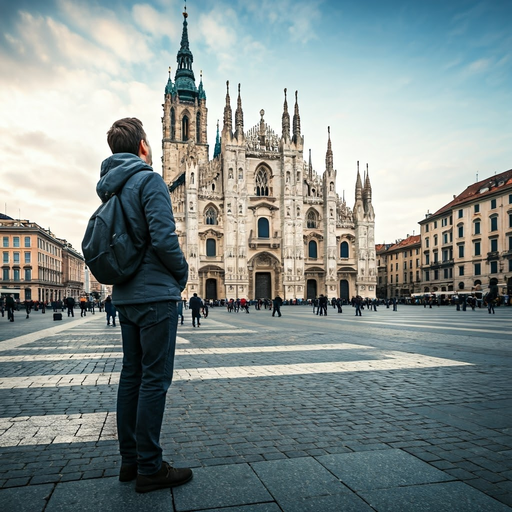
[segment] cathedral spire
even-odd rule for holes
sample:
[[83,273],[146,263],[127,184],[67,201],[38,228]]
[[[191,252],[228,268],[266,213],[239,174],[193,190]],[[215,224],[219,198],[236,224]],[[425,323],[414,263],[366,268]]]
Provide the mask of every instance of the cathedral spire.
[[184,16],[180,49],[177,55],[177,61],[178,65],[175,76],[175,88],[181,100],[189,101],[193,102],[198,96],[198,91],[196,87],[194,74],[192,68],[193,56],[189,46],[188,31],[188,25],[187,21],[188,15],[185,4],[183,15]]
[[298,91],[296,91],[295,94],[295,103],[293,121],[293,141],[296,145],[301,138],[301,132],[300,119],[298,103]]
[[358,200],[362,200],[362,183],[360,174],[359,169],[359,161],[357,161],[357,176],[355,192],[355,197],[357,203]]
[[230,103],[229,86],[229,81],[227,81],[226,84],[227,88],[226,97],[226,103],[224,108],[223,129],[223,134],[226,129],[230,134],[232,131],[232,111]]
[[332,171],[333,169],[333,156],[331,140],[330,135],[330,127],[328,127],[328,143],[327,147],[325,164],[326,166],[326,171]]
[[368,164],[366,164],[366,172],[364,188],[363,195],[365,202],[371,203],[372,195],[372,190],[370,181],[368,168]]
[[309,161],[308,170],[308,174],[310,181],[313,177],[313,170],[311,153],[311,149],[309,149]]
[[235,138],[243,137],[243,114],[241,98],[240,89],[240,84],[238,84],[238,89],[237,108],[235,114]]
[[217,127],[216,140],[214,149],[214,153],[213,158],[216,158],[221,152],[221,143],[219,131],[219,120],[217,120]]
[[173,85],[171,77],[171,66],[169,66],[168,73],[168,81],[165,88],[165,94],[173,94]]
[[290,117],[288,112],[287,95],[286,97],[287,91],[285,87],[284,92],[285,96],[283,109],[282,120],[282,136],[286,141],[290,139]]

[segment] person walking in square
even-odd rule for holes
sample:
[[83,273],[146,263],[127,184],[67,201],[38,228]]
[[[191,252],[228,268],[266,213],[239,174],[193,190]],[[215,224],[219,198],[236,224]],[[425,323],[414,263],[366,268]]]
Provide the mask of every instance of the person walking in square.
[[273,303],[273,309],[272,316],[274,317],[276,313],[277,313],[280,318],[282,315],[280,309],[281,306],[283,301],[279,295],[277,295],[274,300]]
[[122,335],[123,359],[117,398],[117,431],[122,462],[118,480],[125,482],[136,480],[135,490],[141,493],[178,486],[192,479],[192,471],[188,468],[175,468],[163,459],[160,437],[167,395],[173,375],[177,327],[177,305],[188,278],[188,265],[179,244],[168,188],[161,175],[153,171],[151,148],[141,122],[135,118],[126,118],[115,122],[107,133],[107,140],[113,154],[102,163],[100,177],[96,190],[104,203],[116,193],[132,230],[132,240],[135,247],[141,247],[144,252],[142,261],[135,273],[122,283],[113,285],[112,304],[118,309]]
[[8,319],[9,321],[14,322],[14,317],[15,301],[11,294],[10,294],[6,297],[5,302],[7,311]]
[[69,296],[65,300],[67,308],[67,316],[70,317],[74,317],[74,309],[75,301],[73,297]]

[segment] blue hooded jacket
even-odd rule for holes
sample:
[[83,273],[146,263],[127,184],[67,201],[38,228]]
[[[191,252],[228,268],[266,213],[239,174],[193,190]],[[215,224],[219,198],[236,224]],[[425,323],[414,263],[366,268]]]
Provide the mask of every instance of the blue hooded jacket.
[[136,246],[145,247],[145,255],[140,266],[132,278],[122,284],[114,285],[112,299],[114,304],[134,304],[174,300],[179,301],[188,278],[188,265],[179,244],[168,188],[160,175],[154,172],[152,168],[136,155],[125,153],[116,153],[102,162],[100,177],[96,190],[103,203],[114,193],[117,193],[125,214],[126,220],[132,231],[132,236]]

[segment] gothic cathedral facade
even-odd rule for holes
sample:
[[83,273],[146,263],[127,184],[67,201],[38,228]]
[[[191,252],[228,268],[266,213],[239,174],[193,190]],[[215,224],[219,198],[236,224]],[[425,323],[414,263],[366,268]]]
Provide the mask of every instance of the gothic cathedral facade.
[[336,179],[329,131],[324,171],[321,176],[313,170],[309,151],[309,163],[304,160],[304,139],[302,135],[297,94],[291,123],[285,88],[281,133],[277,133],[265,122],[263,109],[256,126],[244,131],[244,116],[239,84],[236,110],[233,121],[228,81],[221,135],[217,123],[217,135],[213,159],[209,159],[206,97],[202,79],[197,87],[192,67],[193,57],[189,47],[187,17],[185,11],[181,44],[177,57],[177,68],[173,82],[170,75],[166,86],[163,119],[163,178],[169,187],[180,243],[189,263],[189,278],[184,298],[196,293],[207,299],[245,298],[249,299],[272,298],[277,295],[286,300],[315,298],[321,294],[349,299],[353,296],[375,297],[377,279],[374,234],[375,219],[369,175],[367,168],[362,182],[358,165],[353,210],[336,192]]

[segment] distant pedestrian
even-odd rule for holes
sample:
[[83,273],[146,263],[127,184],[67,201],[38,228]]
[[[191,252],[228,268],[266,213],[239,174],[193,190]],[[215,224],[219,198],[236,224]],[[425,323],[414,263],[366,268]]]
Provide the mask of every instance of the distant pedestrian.
[[11,294],[9,294],[6,299],[6,307],[9,321],[14,322],[14,317],[15,301]]
[[193,327],[196,327],[196,319],[197,321],[197,326],[200,327],[201,309],[203,305],[201,298],[195,292],[189,302],[189,308],[191,309],[192,317],[192,323]]
[[70,317],[74,317],[74,309],[75,301],[73,297],[69,296],[70,297],[67,297],[65,301],[67,308],[67,316]]
[[354,302],[356,310],[355,315],[356,316],[362,316],[361,308],[362,304],[362,298],[359,296],[357,296]]
[[181,300],[177,302],[177,309],[178,317],[180,317],[181,321],[181,325],[185,324],[184,323],[183,308],[184,310],[183,300]]
[[107,323],[107,325],[110,325],[110,321],[112,320],[112,326],[115,327],[116,325],[115,321],[116,319],[116,315],[117,311],[112,301],[112,299],[110,295],[106,297],[105,304],[105,308]]
[[87,311],[87,298],[84,296],[83,295],[80,299],[80,303],[81,317],[87,316],[86,315]]
[[280,309],[281,306],[283,301],[279,295],[277,295],[274,300],[273,303],[273,309],[272,316],[274,317],[276,313],[277,313],[280,318],[282,315]]

